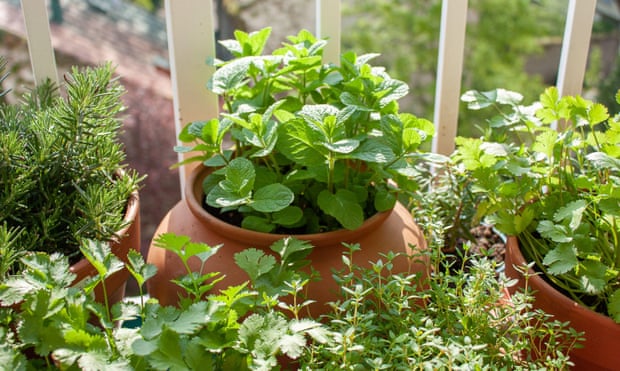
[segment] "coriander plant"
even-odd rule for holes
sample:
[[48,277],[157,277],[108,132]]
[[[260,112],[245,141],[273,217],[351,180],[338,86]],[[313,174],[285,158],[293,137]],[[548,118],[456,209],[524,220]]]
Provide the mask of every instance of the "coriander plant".
[[[489,121],[489,130],[483,138],[457,138],[458,148],[455,157],[472,178],[475,192],[484,197],[477,210],[505,234],[518,236],[520,247],[526,259],[534,264],[553,285],[577,302],[609,316],[620,324],[620,116],[610,117],[606,107],[578,96],[560,97],[556,88],[548,88],[532,106],[524,107],[519,104],[522,98],[519,94],[499,89],[488,92],[467,92],[462,98],[471,109],[494,108],[500,114]],[[555,122],[560,126],[559,132],[552,127]]]
[[[318,39],[305,30],[288,38],[289,42],[269,55],[262,54],[271,29],[266,28],[254,33],[235,32],[236,39],[222,42],[235,58],[229,61],[215,61],[216,70],[207,86],[222,99],[223,111],[219,117],[188,124],[179,135],[181,141],[194,144],[175,148],[180,152],[196,151],[197,155],[183,162],[197,161],[213,169],[204,182],[207,207],[219,211],[220,215],[241,214],[241,227],[266,232],[295,233],[311,233],[343,228],[354,229],[375,213],[391,209],[395,204],[399,190],[417,186],[409,177],[416,172],[415,159],[422,145],[429,142],[434,132],[433,123],[406,113],[400,113],[397,101],[408,93],[408,87],[404,82],[391,78],[384,69],[369,64],[376,54],[357,55],[350,51],[341,56],[339,65],[323,63],[322,53],[327,41]],[[229,148],[228,137],[235,146]]]

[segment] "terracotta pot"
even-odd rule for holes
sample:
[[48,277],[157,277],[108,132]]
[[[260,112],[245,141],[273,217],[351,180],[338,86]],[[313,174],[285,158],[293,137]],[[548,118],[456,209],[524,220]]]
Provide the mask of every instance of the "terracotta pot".
[[[323,304],[337,298],[338,287],[332,277],[332,269],[339,269],[343,267],[341,257],[345,249],[341,242],[359,243],[362,249],[354,255],[354,262],[362,266],[369,266],[367,262],[381,259],[380,254],[391,251],[405,253],[410,256],[426,249],[426,243],[419,228],[414,222],[410,212],[400,203],[391,211],[380,213],[370,218],[357,230],[343,230],[314,234],[296,235],[295,238],[310,241],[315,248],[309,257],[312,267],[320,273],[322,280],[308,285],[308,297],[318,301],[310,308],[313,315],[326,312],[328,308]],[[175,205],[164,218],[155,232],[154,237],[167,232],[189,236],[194,242],[203,242],[212,246],[224,244],[218,253],[209,259],[204,267],[204,271],[219,271],[227,276],[215,286],[215,291],[247,281],[248,277],[234,262],[234,254],[250,247],[262,249],[271,253],[269,246],[276,241],[288,236],[250,231],[224,222],[208,213],[202,206],[203,193],[202,188],[202,181],[210,171],[202,166],[193,171],[188,179],[186,190],[186,198]],[[179,289],[171,280],[187,274],[179,258],[175,255],[151,244],[148,255],[147,261],[158,268],[158,274],[146,283],[150,296],[157,298],[162,305],[176,305],[178,301]],[[403,256],[395,261],[394,270],[400,272],[427,272],[427,262],[425,258],[415,262]],[[196,270],[200,269],[198,260],[190,261],[191,269]]]
[[[112,252],[121,260],[127,264],[127,256],[130,249],[138,251],[140,250],[141,237],[140,232],[140,208],[139,195],[138,191],[134,191],[129,198],[125,215],[124,220],[129,222],[128,225],[116,233],[118,240],[110,243]],[[109,303],[113,304],[122,300],[125,295],[126,282],[129,277],[129,272],[125,267],[121,271],[117,272],[104,281]],[[82,259],[69,268],[76,276],[73,285],[78,286],[82,284],[88,279],[96,275],[97,271],[86,259]],[[98,302],[104,302],[103,289],[99,284],[95,289],[95,297]]]
[[[571,370],[618,370],[620,366],[620,324],[615,323],[612,319],[578,304],[557,290],[538,275],[528,277],[528,285],[534,292],[535,299],[534,306],[554,316],[554,318],[562,322],[569,321],[571,327],[584,332],[585,340],[583,348],[573,350],[570,354],[570,359],[576,365]],[[524,286],[524,276],[513,267],[525,266],[526,262],[520,250],[517,238],[512,236],[508,238],[505,262],[507,276],[519,280],[519,288]],[[534,274],[534,270],[529,272]]]

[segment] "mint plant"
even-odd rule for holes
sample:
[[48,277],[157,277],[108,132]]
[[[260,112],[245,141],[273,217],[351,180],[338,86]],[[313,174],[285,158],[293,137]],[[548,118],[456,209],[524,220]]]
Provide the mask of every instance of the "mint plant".
[[[271,31],[269,27],[253,33],[235,32],[236,39],[222,42],[235,58],[227,62],[213,61],[216,70],[207,86],[223,100],[223,112],[218,118],[191,123],[182,130],[178,138],[189,145],[176,147],[179,152],[195,152],[194,156],[179,164],[197,161],[213,169],[203,183],[207,207],[222,215],[241,214],[240,225],[244,228],[266,232],[295,233],[312,233],[343,228],[357,229],[370,215],[393,208],[399,191],[417,187],[409,177],[416,172],[416,158],[422,146],[430,141],[434,132],[432,123],[408,113],[400,113],[397,101],[408,93],[408,87],[404,82],[391,78],[382,67],[371,66],[370,62],[377,54],[356,55],[352,52],[343,53],[339,65],[323,63],[322,53],[327,41],[318,39],[306,30],[290,38],[283,46],[267,55],[262,54]],[[229,137],[235,146],[229,148]]]
[[[520,106],[522,97],[518,94],[500,89],[483,93],[474,91],[468,92],[462,97],[470,109],[495,108],[500,114],[489,121],[489,129],[483,138],[458,138],[455,158],[473,180],[473,190],[484,198],[478,209],[479,217],[485,216],[503,233],[518,236],[523,255],[558,288],[572,299],[612,318],[620,324],[620,210],[620,116],[610,117],[606,107],[578,96],[559,97],[557,89],[549,88],[540,97],[539,101],[528,107]],[[558,132],[550,126],[556,122],[563,128]]]

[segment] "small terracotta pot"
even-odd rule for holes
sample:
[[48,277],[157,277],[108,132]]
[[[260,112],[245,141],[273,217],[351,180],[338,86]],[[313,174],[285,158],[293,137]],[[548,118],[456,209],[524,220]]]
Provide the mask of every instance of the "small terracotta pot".
[[[411,214],[402,204],[397,204],[392,211],[380,213],[370,218],[358,230],[341,230],[316,234],[294,235],[297,239],[310,241],[315,246],[309,257],[312,267],[320,273],[322,280],[308,285],[308,297],[318,302],[311,306],[312,316],[327,312],[326,302],[336,300],[339,288],[332,276],[332,269],[343,269],[341,256],[346,250],[341,242],[360,243],[361,251],[355,253],[353,262],[361,266],[369,266],[369,261],[386,260],[379,255],[390,251],[406,253],[409,257],[426,249],[426,243],[419,228],[414,222]],[[268,247],[276,241],[289,236],[251,231],[226,223],[207,212],[202,206],[203,192],[201,183],[210,171],[204,167],[199,167],[193,171],[188,179],[186,190],[186,199],[179,202],[164,218],[154,234],[154,238],[163,233],[172,232],[176,234],[189,236],[194,242],[202,242],[214,246],[223,244],[222,248],[205,263],[204,272],[215,271],[225,274],[225,279],[217,283],[214,289],[219,290],[247,281],[249,276],[234,263],[234,254],[251,247],[264,250],[268,253],[272,253]],[[146,283],[150,296],[157,298],[162,305],[177,305],[180,292],[180,288],[169,281],[187,274],[178,256],[152,244],[150,245],[147,261],[158,268],[158,274]],[[420,261],[414,261],[403,256],[394,261],[394,272],[422,272],[427,275],[427,257],[420,257]],[[198,259],[190,260],[191,270],[200,270]]]
[[[111,250],[117,257],[125,263],[127,263],[127,256],[130,249],[140,251],[141,236],[140,221],[140,204],[138,191],[134,191],[130,196],[128,201],[124,220],[130,223],[128,225],[116,233],[118,240],[110,243]],[[115,273],[104,281],[106,288],[107,295],[110,305],[121,301],[125,295],[126,283],[129,277],[129,272],[125,267],[120,271]],[[84,258],[79,261],[70,267],[70,271],[76,275],[73,285],[78,286],[97,273],[96,269]],[[95,299],[99,302],[104,302],[103,289],[99,284],[95,289]]]
[[[534,275],[534,271],[530,270],[531,275],[528,279],[528,285],[534,292],[535,299],[534,306],[543,310],[561,322],[569,321],[571,327],[578,331],[585,333],[585,340],[583,348],[575,349],[570,353],[570,359],[575,365],[571,370],[618,370],[620,366],[620,324],[616,323],[610,318],[580,305],[557,290],[538,275]],[[518,287],[524,287],[524,277],[515,267],[525,266],[526,262],[520,250],[517,238],[511,235],[507,240],[505,263],[507,276],[519,280]]]

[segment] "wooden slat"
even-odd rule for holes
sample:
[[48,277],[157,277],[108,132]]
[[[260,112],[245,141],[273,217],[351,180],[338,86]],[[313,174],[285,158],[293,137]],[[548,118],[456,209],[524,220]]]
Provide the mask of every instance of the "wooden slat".
[[327,38],[329,41],[324,52],[324,60],[329,63],[339,64],[340,59],[341,41],[341,0],[316,0],[316,36],[322,38]]
[[448,155],[453,152],[455,145],[455,138],[457,131],[458,111],[460,95],[466,25],[468,4],[468,0],[444,0],[442,4],[442,11],[436,87],[434,113],[434,122],[437,131],[433,141],[432,152]]
[[[206,62],[208,58],[215,58],[215,40],[212,1],[196,0],[166,0],[165,4],[171,77],[172,81],[175,124],[177,136],[181,129],[190,122],[212,118],[218,114],[218,103],[217,96],[206,89],[206,83],[214,71],[213,67],[208,66]],[[183,193],[186,178],[192,167],[185,166],[180,169],[181,188]],[[185,156],[179,155],[179,161]]]
[[596,0],[570,0],[564,34],[563,43],[559,66],[557,83],[558,89],[561,95],[574,95],[581,94],[587,63],[590,42],[596,5]]
[[30,58],[36,85],[49,78],[54,83],[58,84],[58,76],[55,59],[54,52],[52,45],[48,14],[45,1],[37,0],[21,0],[22,10],[26,28]]

